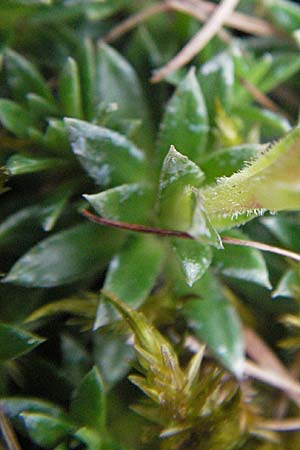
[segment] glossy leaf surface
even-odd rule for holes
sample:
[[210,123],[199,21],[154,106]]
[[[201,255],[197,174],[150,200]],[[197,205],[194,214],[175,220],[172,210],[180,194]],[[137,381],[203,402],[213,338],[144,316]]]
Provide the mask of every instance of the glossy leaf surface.
[[152,198],[151,190],[142,184],[134,183],[136,184],[126,184],[92,195],[84,195],[84,196],[100,216],[110,219],[128,222],[139,223],[145,223],[148,216]]
[[17,357],[30,351],[43,342],[45,340],[24,330],[2,323],[0,323],[0,361],[5,361]]
[[106,186],[112,186],[128,182],[136,182],[143,178],[145,174],[145,158],[143,152],[140,150],[131,142],[117,132],[81,121],[73,119],[66,119],[65,121],[69,132],[69,136],[73,151],[80,161],[84,168],[88,173],[99,185]]
[[[224,251],[220,252],[215,252],[214,259],[214,265],[220,273],[226,276],[258,284],[268,289],[272,288],[269,279],[268,270],[264,259],[260,251],[249,247],[229,245],[224,244]],[[235,230],[234,231],[226,232],[226,236],[246,240],[248,239],[242,232]]]
[[160,126],[159,141],[160,162],[168,152],[170,146],[172,145],[181,153],[193,161],[198,162],[201,157],[205,152],[207,139],[209,128],[206,107],[198,81],[195,75],[195,69],[193,67],[181,82],[167,105],[163,119]]
[[22,154],[16,154],[9,158],[6,164],[6,168],[9,170],[12,175],[20,175],[30,173],[38,172],[46,170],[53,169],[60,167],[64,165],[64,161],[60,159],[56,158],[36,158],[20,155]]
[[46,99],[51,101],[53,100],[51,92],[38,70],[25,58],[11,49],[5,51],[4,58],[5,69],[8,82],[14,95],[18,99],[23,99],[28,92],[34,93]]
[[103,431],[105,423],[106,408],[105,405],[105,397],[103,383],[98,369],[95,366],[83,379],[74,396],[71,405],[71,415],[74,421],[80,426],[84,426],[89,427],[95,430],[99,433]]
[[109,46],[101,44],[98,49],[97,58],[96,77],[97,81],[96,90],[98,96],[99,102],[103,102],[110,103],[115,102],[118,108],[114,118],[123,119],[138,119],[142,121],[143,126],[139,134],[138,139],[139,144],[146,144],[147,145],[152,134],[150,119],[148,112],[147,106],[141,86],[140,82],[134,69],[124,57],[119,54],[116,50]]
[[170,150],[165,158],[161,172],[159,183],[159,202],[158,206],[160,219],[162,224],[167,227],[179,228],[183,229],[189,226],[192,212],[192,202],[190,186],[197,187],[201,185],[204,179],[204,175],[198,166],[171,146]]
[[28,111],[16,103],[10,100],[4,99],[0,99],[0,121],[3,126],[20,138],[26,138],[28,135],[28,128],[33,127],[34,123],[33,119],[28,112]]
[[64,439],[72,432],[74,425],[62,420],[58,419],[46,414],[38,413],[26,412],[19,414],[23,421],[27,431],[31,439],[38,445],[43,448],[50,449],[57,445],[60,441]]
[[208,274],[199,281],[197,287],[197,292],[200,297],[187,301],[183,307],[183,314],[192,330],[199,339],[208,345],[209,349],[226,368],[234,373],[237,377],[241,377],[243,373],[244,359],[244,346],[242,328],[237,313],[223,295],[220,286],[217,281],[213,276]]
[[111,292],[123,301],[132,307],[137,309],[146,298],[151,289],[160,270],[163,254],[163,248],[158,240],[151,236],[142,236],[131,236],[118,254],[113,257],[108,270],[104,284],[105,291]]
[[210,246],[204,245],[199,242],[195,241],[179,239],[173,239],[173,248],[176,255],[180,264],[182,270],[185,276],[187,284],[191,286],[198,280],[202,277],[210,265],[212,258],[212,251]]
[[82,111],[81,93],[81,89],[79,75],[79,70],[76,62],[73,58],[69,57],[63,69],[59,82],[59,88],[60,100],[62,108],[63,114],[66,116],[75,117],[73,118],[81,119],[83,114]]
[[108,239],[108,235],[112,232],[96,226],[88,224],[83,224],[55,234],[42,241],[30,250],[16,262],[4,280],[6,282],[28,286],[51,287],[60,285],[82,279],[90,273],[94,273],[100,270],[104,261],[108,258],[118,242],[118,234],[115,235],[115,243]]

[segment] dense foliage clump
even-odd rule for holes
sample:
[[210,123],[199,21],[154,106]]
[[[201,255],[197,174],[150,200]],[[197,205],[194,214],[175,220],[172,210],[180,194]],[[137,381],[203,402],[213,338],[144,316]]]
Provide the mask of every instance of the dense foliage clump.
[[299,42],[300,6],[289,0],[160,1],[105,0],[0,0],[0,179],[2,219],[0,225],[1,273],[0,296],[0,449],[105,450],[294,450],[300,446],[299,326],[300,262],[300,130],[298,122],[300,73]]

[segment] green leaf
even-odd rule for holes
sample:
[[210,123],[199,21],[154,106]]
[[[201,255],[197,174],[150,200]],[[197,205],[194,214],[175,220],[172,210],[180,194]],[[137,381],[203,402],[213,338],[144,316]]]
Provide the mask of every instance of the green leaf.
[[55,116],[59,115],[59,112],[56,106],[46,99],[34,93],[30,93],[26,95],[26,97],[28,108],[33,116],[37,118],[39,120],[44,119],[50,116]]
[[267,137],[269,139],[282,134],[287,132],[291,130],[291,126],[287,119],[281,115],[272,111],[263,108],[259,108],[251,105],[243,106],[238,105],[234,109],[234,114],[241,119],[249,126],[258,126],[261,130],[262,135]]
[[95,79],[96,71],[95,56],[95,52],[94,47],[90,39],[85,38],[82,44],[82,50],[80,54],[80,61],[79,68],[81,81],[82,91],[85,95],[82,95],[82,106],[84,111],[84,115],[88,121],[91,121],[94,116],[95,110],[94,100],[95,90]]
[[31,206],[17,211],[17,212],[10,215],[0,224],[0,247],[6,246],[13,245],[16,241],[21,236],[24,241],[28,240],[23,235],[32,235],[32,231],[36,231],[38,220],[40,216],[40,209],[36,206]]
[[288,32],[292,32],[300,28],[300,8],[298,4],[291,1],[281,0],[262,0],[261,2],[264,8],[266,13],[274,24],[279,27]]
[[[286,52],[279,52],[274,54],[271,67],[268,73],[259,84],[259,88],[264,92],[268,92],[272,90],[282,83],[286,81],[290,78],[300,70],[300,62],[298,58],[298,53]],[[298,26],[300,26],[300,7],[299,10],[299,21]]]
[[192,210],[192,202],[190,192],[190,186],[198,187],[202,184],[204,177],[203,173],[196,164],[191,161],[185,156],[178,152],[172,145],[165,159],[161,172],[159,183],[159,198],[158,211],[161,224],[166,227],[184,229],[190,225]]
[[160,162],[164,158],[170,146],[173,145],[179,151],[193,161],[198,162],[201,157],[205,152],[208,133],[209,129],[208,124],[208,119],[205,104],[199,84],[195,75],[195,69],[191,68],[186,77],[181,81],[172,97],[168,103],[161,125],[159,137],[159,142]]
[[130,369],[130,362],[134,359],[133,348],[125,342],[123,336],[117,334],[114,330],[108,331],[104,333],[94,333],[94,357],[95,363],[99,368],[106,385],[107,385],[111,388],[124,378]]
[[25,58],[12,50],[9,49],[5,51],[4,59],[7,81],[11,88],[16,99],[22,100],[28,92],[34,93],[52,102],[54,101],[50,90],[43,78],[36,68]]
[[18,417],[24,411],[28,412],[43,413],[50,415],[55,418],[64,417],[64,414],[61,408],[54,404],[40,399],[35,398],[15,397],[10,397],[8,398],[1,398],[0,403],[1,408],[8,417],[13,419]]
[[96,301],[92,301],[95,299],[84,298],[82,295],[82,298],[73,298],[61,299],[58,301],[48,303],[35,310],[30,316],[26,318],[26,322],[30,322],[42,319],[56,315],[64,313],[75,315],[81,317],[85,317],[91,320],[94,316],[96,311]]
[[145,158],[143,152],[123,136],[114,131],[74,119],[65,119],[73,151],[87,172],[99,185],[106,186],[113,186],[128,182],[135,182],[144,178],[145,174]]
[[202,277],[210,265],[212,258],[212,252],[210,247],[199,242],[180,239],[174,239],[172,242],[174,251],[177,256],[186,280],[187,284],[191,286],[198,280]]
[[16,154],[12,156],[7,160],[6,167],[9,171],[11,175],[21,175],[29,173],[33,173],[47,170],[54,169],[64,166],[66,164],[64,160],[56,158],[45,158],[25,156],[21,154]]
[[66,438],[73,430],[75,426],[68,422],[51,416],[44,413],[23,412],[19,415],[22,419],[26,429],[32,441],[41,447],[50,449],[57,445],[60,441]]
[[30,250],[17,261],[3,281],[25,286],[48,287],[53,287],[73,282],[94,274],[101,269],[119,243],[119,235],[111,231],[92,224],[82,224],[57,233],[42,241]]
[[237,313],[225,298],[216,279],[211,274],[207,274],[198,282],[197,289],[198,295],[202,297],[190,300],[185,303],[183,307],[183,314],[187,321],[189,326],[198,338],[202,340],[216,357],[227,369],[231,371],[239,378],[243,376],[244,362],[244,344],[242,328]]
[[300,292],[300,272],[289,269],[284,273],[272,295],[272,298],[281,297],[294,298],[298,299]]
[[211,186],[201,190],[205,208],[213,225],[218,229],[227,228],[238,223],[240,218],[244,223],[255,215],[259,215],[268,210],[274,211],[300,209],[299,179],[300,171],[299,154],[300,128],[296,128],[246,168],[228,178],[224,177],[215,186]]
[[245,144],[237,146],[218,150],[201,161],[200,166],[205,174],[205,184],[209,184],[215,181],[222,176],[230,176],[234,173],[244,168],[248,162],[256,158],[262,153],[264,146],[257,144]]
[[50,119],[48,122],[49,124],[46,130],[44,137],[44,145],[50,150],[57,155],[66,157],[71,158],[69,157],[73,155],[70,152],[70,146],[67,133],[67,130],[64,124],[61,120],[54,119]]
[[28,352],[43,342],[45,340],[28,332],[4,323],[0,323],[0,361],[4,361],[15,358]]
[[84,378],[74,395],[71,405],[70,412],[72,418],[77,425],[91,428],[100,434],[104,431],[106,415],[106,406],[103,382],[98,370],[95,366]]
[[155,237],[149,236],[132,236],[126,242],[124,246],[119,253],[115,255],[111,262],[105,279],[104,286],[105,290],[114,294],[124,302],[134,308],[139,307],[146,298],[150,291],[160,270],[163,256],[163,248],[161,244]]
[[3,126],[20,138],[24,138],[28,137],[28,129],[34,126],[34,122],[33,119],[27,110],[26,110],[13,101],[4,99],[0,99],[0,121]]
[[153,135],[151,121],[148,113],[148,109],[139,80],[132,66],[113,48],[102,43],[98,48],[97,58],[96,79],[96,89],[98,102],[112,103],[115,102],[118,106],[118,110],[114,117],[117,119],[138,119],[142,121],[142,126],[138,138],[138,144],[149,146],[152,141]]
[[221,239],[218,233],[212,224],[206,210],[204,206],[203,198],[201,197],[200,190],[194,190],[192,191],[194,203],[193,215],[192,216],[191,225],[188,230],[188,233],[196,239],[203,244],[208,244],[214,246],[218,249],[222,249],[223,247]]
[[291,218],[279,216],[275,217],[266,217],[261,219],[260,222],[284,245],[296,251],[300,251],[300,228],[299,221],[297,216]]
[[216,101],[217,99],[226,111],[230,109],[233,98],[234,72],[234,65],[232,56],[228,52],[224,52],[217,55],[201,66],[197,74],[198,80],[205,99],[209,114],[212,120],[214,116]]
[[134,223],[145,223],[148,217],[152,199],[152,193],[150,189],[142,184],[135,183],[133,184],[126,184],[92,195],[84,195],[84,196],[100,216],[110,219]]
[[78,440],[85,444],[87,450],[100,450],[103,448],[102,445],[102,437],[94,430],[87,427],[83,427],[76,431],[74,435]]
[[64,115],[72,117],[79,119],[83,118],[81,98],[81,90],[78,66],[76,62],[73,58],[69,57],[66,62],[59,80],[59,96],[62,109]]
[[[214,259],[214,267],[222,274],[226,276],[258,284],[269,289],[272,287],[269,280],[268,270],[264,259],[260,251],[249,247],[229,245],[224,244],[224,251],[220,252],[220,251],[215,252]],[[226,231],[226,236],[241,239],[247,239],[247,236],[242,232],[235,230],[231,230],[230,232]]]

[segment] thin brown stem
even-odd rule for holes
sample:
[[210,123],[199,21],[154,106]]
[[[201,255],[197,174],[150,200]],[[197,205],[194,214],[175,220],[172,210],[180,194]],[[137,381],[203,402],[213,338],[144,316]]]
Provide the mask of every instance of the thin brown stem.
[[205,24],[176,56],[163,67],[154,73],[151,81],[155,83],[160,81],[189,62],[190,62],[192,58],[196,56],[204,47],[219,31],[226,20],[232,13],[239,2],[239,0],[222,0],[220,4]]
[[8,450],[21,450],[21,448],[16,437],[12,427],[9,420],[6,416],[4,412],[3,412],[0,407],[0,429],[3,436],[5,442],[7,446]]
[[256,379],[279,389],[283,391],[300,407],[300,385],[297,381],[278,373],[259,366],[250,360],[246,360],[245,365],[244,373],[248,376]]
[[117,26],[110,31],[103,39],[104,42],[109,43],[117,39],[127,32],[136,27],[141,23],[145,21],[154,15],[163,12],[167,11],[170,7],[165,3],[157,3],[131,16],[127,19],[122,22]]
[[[154,227],[145,226],[143,225],[117,221],[100,217],[95,215],[87,210],[83,209],[81,213],[88,219],[93,222],[101,225],[131,231],[157,235],[163,237],[171,237],[185,239],[195,239],[191,235],[186,232],[175,230],[171,230]],[[264,251],[273,253],[293,259],[300,262],[300,254],[281,248],[255,241],[251,241],[239,239],[227,236],[222,236],[222,242],[229,245],[243,246],[255,248]]]
[[[244,14],[236,11],[233,11],[231,15],[227,18],[223,25],[225,25],[238,30],[246,33],[251,34],[258,36],[271,36],[278,35],[278,30],[276,29],[270,24],[262,19]],[[198,11],[202,11],[202,14],[206,14],[206,18],[210,14],[217,8],[216,4],[208,1],[200,0],[189,0],[189,1],[181,2],[185,4],[190,4],[190,8],[193,8]],[[172,4],[173,1],[179,4],[181,0],[170,0]]]
[[239,76],[239,80],[241,83],[245,88],[257,102],[258,103],[262,106],[276,113],[278,113],[284,116],[289,120],[291,120],[291,118],[289,114],[285,111],[280,108],[277,104],[270,99],[254,85],[244,78]]
[[[178,11],[189,15],[204,23],[212,12],[213,13],[217,6],[216,4],[207,1],[199,0],[167,0],[166,2],[158,3],[151,6],[131,16],[112,29],[103,39],[104,42],[110,43],[119,38],[123,35],[136,27],[154,15],[170,10]],[[262,19],[237,12],[233,12],[232,15],[227,18],[224,24],[229,27],[246,33],[258,36],[271,36],[278,35],[278,31],[270,24]],[[223,39],[228,37],[224,34],[224,30],[220,30],[220,37]]]
[[258,429],[262,429],[274,431],[299,431],[300,429],[300,419],[298,418],[289,418],[291,419],[277,420],[266,420],[259,423],[257,427]]

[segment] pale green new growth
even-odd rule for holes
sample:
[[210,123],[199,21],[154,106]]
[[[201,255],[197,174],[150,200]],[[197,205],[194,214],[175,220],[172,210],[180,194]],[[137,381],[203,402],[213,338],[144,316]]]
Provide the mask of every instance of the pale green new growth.
[[282,140],[244,169],[228,178],[226,177],[220,178],[214,186],[210,186],[201,191],[205,207],[212,223],[218,229],[230,228],[238,223],[243,223],[254,217],[262,214],[266,211],[296,210],[300,209],[300,128],[295,128]]

